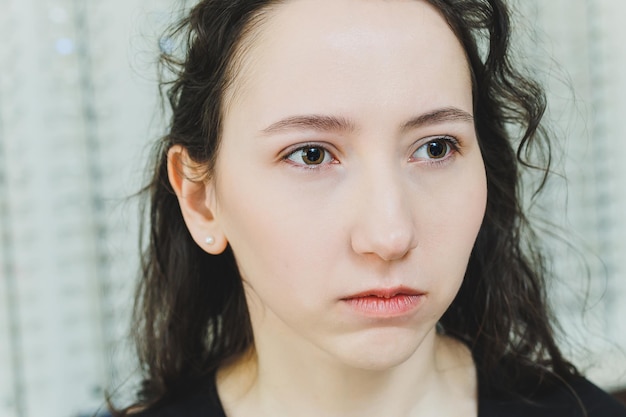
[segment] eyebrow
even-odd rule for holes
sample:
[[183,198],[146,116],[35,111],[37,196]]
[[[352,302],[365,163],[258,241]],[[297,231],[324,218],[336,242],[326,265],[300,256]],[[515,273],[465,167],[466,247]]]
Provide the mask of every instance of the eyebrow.
[[266,134],[270,134],[292,129],[309,129],[321,131],[343,131],[350,132],[356,129],[353,123],[347,118],[324,115],[304,115],[300,116],[294,116],[283,119],[262,130],[262,133]]
[[409,120],[402,127],[402,131],[406,131],[428,125],[433,125],[448,122],[453,122],[457,121],[462,122],[473,123],[474,119],[473,115],[465,111],[455,107],[447,107],[445,108],[437,109],[423,114]]
[[[312,130],[332,132],[351,132],[356,130],[356,125],[348,118],[325,115],[300,115],[288,117],[272,124],[266,128],[262,129],[261,132],[267,135],[293,129],[298,130],[304,130],[308,129]],[[470,113],[455,107],[447,107],[427,112],[415,117],[406,122],[401,128],[402,132],[427,125],[433,125],[445,122],[455,121],[468,122],[473,122],[474,118]]]

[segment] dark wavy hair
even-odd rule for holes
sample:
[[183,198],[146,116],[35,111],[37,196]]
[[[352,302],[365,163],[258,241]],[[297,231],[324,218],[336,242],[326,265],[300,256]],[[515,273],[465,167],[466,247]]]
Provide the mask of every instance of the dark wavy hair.
[[[253,345],[253,336],[241,280],[230,248],[218,256],[209,255],[194,243],[183,220],[178,201],[168,181],[166,152],[174,145],[182,145],[194,161],[205,165],[210,176],[219,147],[226,92],[233,81],[249,34],[261,24],[271,8],[287,0],[202,0],[167,35],[179,52],[166,51],[160,56],[164,77],[161,86],[172,110],[169,132],[158,142],[154,156],[153,176],[145,191],[149,194],[148,232],[143,252],[141,277],[136,294],[133,329],[143,377],[137,405],[147,407],[174,399],[227,362],[235,359]],[[544,93],[538,85],[521,73],[511,61],[509,39],[511,31],[508,9],[502,0],[426,0],[440,11],[464,47],[472,71],[475,126],[485,165],[488,187],[486,214],[473,249],[460,291],[440,322],[442,331],[462,341],[471,349],[478,371],[487,385],[480,390],[525,396],[549,382],[564,383],[578,372],[563,357],[555,341],[552,316],[547,306],[545,288],[546,268],[521,203],[520,175],[522,169],[539,167],[544,185],[550,163],[550,142],[540,124],[545,108]],[[540,156],[540,161],[530,161],[530,155]]]

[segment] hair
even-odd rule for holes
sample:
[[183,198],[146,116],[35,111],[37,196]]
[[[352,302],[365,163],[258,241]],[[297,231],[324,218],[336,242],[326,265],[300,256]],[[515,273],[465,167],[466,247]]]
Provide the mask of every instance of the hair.
[[[174,145],[182,145],[194,161],[205,166],[210,176],[219,148],[226,94],[237,74],[237,68],[251,32],[263,22],[269,9],[283,0],[204,0],[195,6],[168,34],[169,39],[178,40],[180,55],[164,51],[160,61],[165,69],[161,86],[173,111],[168,132],[155,147],[152,179],[145,189],[149,196],[148,239],[143,250],[141,279],[137,288],[134,310],[134,336],[143,377],[137,405],[148,407],[172,400],[226,363],[236,359],[253,345],[253,335],[242,284],[232,251],[228,248],[220,256],[209,255],[194,243],[185,225],[177,199],[168,181],[166,152]],[[475,126],[484,162],[488,184],[486,213],[472,252],[460,291],[439,322],[444,332],[462,341],[471,349],[478,371],[486,385],[481,390],[527,396],[546,382],[564,382],[578,373],[563,357],[555,341],[552,316],[546,302],[545,283],[547,270],[521,202],[521,169],[540,167],[544,186],[550,164],[550,141],[540,124],[546,105],[543,90],[518,70],[511,60],[509,40],[511,31],[508,9],[502,0],[426,0],[444,16],[465,50],[472,74]],[[531,155],[543,156],[539,162],[530,161]]]

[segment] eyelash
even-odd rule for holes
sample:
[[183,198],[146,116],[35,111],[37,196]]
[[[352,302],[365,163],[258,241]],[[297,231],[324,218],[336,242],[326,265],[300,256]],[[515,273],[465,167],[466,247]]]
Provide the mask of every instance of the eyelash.
[[424,159],[424,163],[435,166],[439,166],[446,163],[450,162],[452,158],[454,158],[455,154],[459,152],[460,148],[460,144],[458,140],[452,136],[446,135],[442,135],[440,136],[436,136],[425,138],[425,141],[419,141],[423,143],[411,154],[411,158],[421,149],[425,148],[428,145],[437,142],[441,142],[446,144],[447,148],[444,156],[440,158]]
[[[337,160],[331,151],[329,150],[327,145],[316,143],[306,143],[293,148],[291,148],[286,151],[284,155],[281,159],[285,162],[289,163],[299,168],[309,170],[315,170],[324,169],[326,166],[336,162]],[[327,162],[322,161],[322,162],[318,164],[297,163],[290,158],[295,155],[299,152],[301,153],[308,149],[318,149],[324,152],[325,157],[328,156],[331,160]]]
[[[306,143],[293,148],[288,149],[281,159],[285,162],[289,163],[299,168],[310,170],[321,169],[337,161],[333,153],[329,150],[327,145],[316,143]],[[447,149],[444,156],[440,158],[426,159],[422,161],[427,164],[437,166],[447,163],[453,158],[455,153],[459,152],[460,145],[458,140],[452,136],[444,135],[426,138],[420,146],[411,153],[411,159],[421,149],[432,143],[439,141],[445,143]],[[308,149],[318,149],[325,153],[324,160],[326,156],[330,157],[330,161],[325,162],[323,161],[318,164],[297,163],[290,158],[299,152],[301,153]]]

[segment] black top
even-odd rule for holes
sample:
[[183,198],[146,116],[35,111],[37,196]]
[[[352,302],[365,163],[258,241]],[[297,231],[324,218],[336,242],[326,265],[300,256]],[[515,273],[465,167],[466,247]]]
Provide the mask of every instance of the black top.
[[[587,417],[626,417],[626,408],[614,398],[584,378],[581,378],[570,383],[571,388],[575,391],[580,401],[565,387],[559,388],[535,397],[531,401],[519,399],[507,400],[479,395],[479,404],[478,417],[584,417],[581,407],[582,402],[587,412]],[[176,401],[141,412],[137,417],[226,417],[218,396],[214,377],[211,377],[191,391]]]

